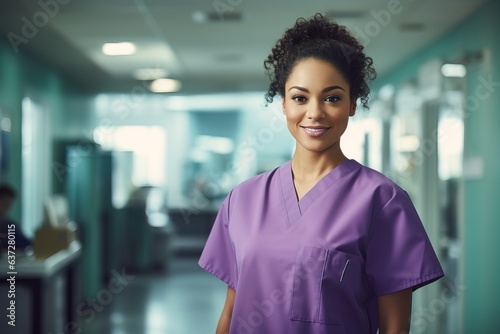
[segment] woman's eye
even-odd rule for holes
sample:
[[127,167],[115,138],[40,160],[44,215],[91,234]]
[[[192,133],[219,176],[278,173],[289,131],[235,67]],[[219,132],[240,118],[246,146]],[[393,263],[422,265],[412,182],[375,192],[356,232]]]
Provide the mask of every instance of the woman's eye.
[[337,102],[341,99],[339,97],[335,96],[328,96],[325,100],[325,101],[330,102]]
[[303,96],[293,96],[292,99],[293,100],[297,102],[305,102],[306,100],[307,99]]

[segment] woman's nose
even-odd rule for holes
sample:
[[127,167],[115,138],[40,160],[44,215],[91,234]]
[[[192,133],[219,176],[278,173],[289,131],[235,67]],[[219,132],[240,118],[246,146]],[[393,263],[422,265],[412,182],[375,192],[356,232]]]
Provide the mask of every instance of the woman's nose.
[[315,119],[313,120],[321,119],[325,117],[325,114],[320,104],[321,103],[319,103],[312,100],[311,101],[308,106],[307,112],[306,113],[306,117],[310,119]]

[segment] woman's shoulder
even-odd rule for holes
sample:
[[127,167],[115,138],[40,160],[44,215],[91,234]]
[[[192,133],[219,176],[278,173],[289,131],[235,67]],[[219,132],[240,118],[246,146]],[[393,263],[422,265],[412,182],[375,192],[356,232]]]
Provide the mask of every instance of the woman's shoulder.
[[361,164],[358,170],[357,180],[363,188],[367,191],[373,192],[374,196],[378,196],[382,201],[386,201],[400,193],[402,194],[406,194],[406,191],[403,189],[394,181],[389,177],[381,172]]
[[392,179],[385,174],[379,171],[367,166],[360,164],[360,170],[364,177],[365,177],[369,180],[374,184],[378,184],[387,186],[392,187],[399,187]]

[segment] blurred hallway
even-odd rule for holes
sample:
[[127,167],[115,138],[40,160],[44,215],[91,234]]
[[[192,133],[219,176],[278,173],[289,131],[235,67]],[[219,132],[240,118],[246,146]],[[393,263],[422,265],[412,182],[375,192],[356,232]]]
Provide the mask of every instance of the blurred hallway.
[[[273,169],[289,160],[295,146],[279,99],[266,106],[264,96],[269,84],[262,63],[279,36],[299,17],[309,17],[318,12],[347,27],[362,44],[374,62],[378,77],[371,85],[369,111],[360,105],[341,141],[345,155],[390,177],[410,195],[445,272],[446,278],[414,293],[412,334],[499,334],[500,267],[498,263],[500,226],[500,156],[495,143],[500,142],[500,38],[500,0],[411,1],[383,0],[352,2],[323,0],[312,3],[296,0],[254,1],[232,0],[201,1],[117,0],[102,1],[22,0],[1,3],[0,18],[0,184],[9,184],[18,195],[8,215],[16,229],[39,246],[24,252],[16,248],[16,328],[8,323],[10,262],[6,249],[0,255],[0,334],[198,334],[213,333],[225,300],[227,286],[197,266],[197,260],[223,200],[235,186],[257,174]],[[0,249],[9,234],[0,230]],[[185,250],[192,255],[169,258]],[[114,281],[123,272],[130,280]],[[166,274],[151,272],[167,268]]]
[[124,289],[121,293],[114,295],[111,303],[103,307],[102,312],[95,312],[95,318],[88,314],[80,319],[81,334],[198,334],[214,332],[225,296],[226,286],[215,278],[203,271],[197,264],[197,258],[185,256],[173,259],[169,273],[165,276],[160,274],[148,274],[136,275]]

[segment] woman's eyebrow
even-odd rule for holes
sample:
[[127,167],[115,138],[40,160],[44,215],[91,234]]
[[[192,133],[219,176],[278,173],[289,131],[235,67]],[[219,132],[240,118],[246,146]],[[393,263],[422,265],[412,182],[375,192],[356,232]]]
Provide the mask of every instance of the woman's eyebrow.
[[[333,86],[329,86],[322,90],[322,93],[328,92],[334,90],[339,89],[345,92],[345,90],[344,88],[340,86],[335,85]],[[299,86],[293,86],[288,89],[288,91],[289,91],[294,88],[301,91],[305,92],[309,92],[309,90],[307,88]]]

